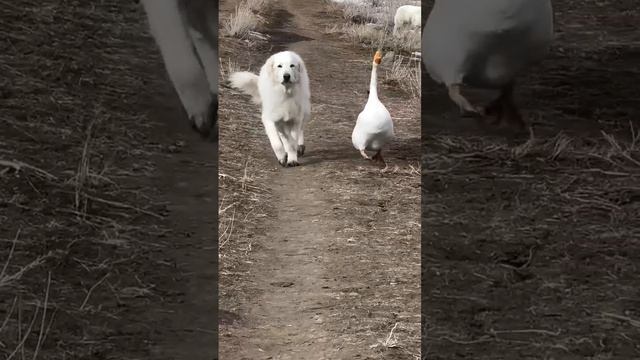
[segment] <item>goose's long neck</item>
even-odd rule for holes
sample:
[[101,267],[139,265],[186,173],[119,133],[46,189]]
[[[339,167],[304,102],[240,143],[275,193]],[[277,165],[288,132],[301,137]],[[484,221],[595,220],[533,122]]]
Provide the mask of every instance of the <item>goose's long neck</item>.
[[370,85],[369,96],[369,100],[373,99],[377,99],[377,64],[373,63],[371,74]]

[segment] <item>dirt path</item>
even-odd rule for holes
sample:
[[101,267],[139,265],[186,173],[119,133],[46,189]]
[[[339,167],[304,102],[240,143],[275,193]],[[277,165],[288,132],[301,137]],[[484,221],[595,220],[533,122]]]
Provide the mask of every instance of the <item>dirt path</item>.
[[[419,140],[412,131],[419,129],[419,109],[414,109],[409,122],[398,109],[406,103],[406,95],[392,93],[387,88],[381,91],[383,100],[397,117],[398,138],[386,155],[394,171],[384,174],[361,159],[351,146],[350,135],[357,114],[366,101],[369,76],[369,52],[355,48],[337,39],[321,35],[329,24],[323,1],[277,1],[273,12],[288,20],[271,31],[272,52],[288,49],[295,51],[304,58],[310,73],[313,109],[312,120],[306,129],[307,151],[299,168],[273,170],[267,181],[272,194],[271,215],[265,222],[266,230],[258,241],[260,248],[253,251],[249,273],[238,291],[253,294],[236,303],[229,298],[220,300],[223,307],[232,306],[241,320],[221,327],[220,359],[412,359],[419,354],[419,274],[419,174],[408,170],[410,164],[417,164]],[[415,198],[402,197],[392,200],[394,182],[413,181],[411,192]],[[274,165],[272,153],[264,134],[259,134],[258,156]],[[380,346],[396,323],[401,323],[395,331],[403,337],[397,347]],[[259,119],[253,115],[250,120],[260,127]],[[345,63],[358,71],[345,71]],[[399,298],[398,290],[406,295]]]

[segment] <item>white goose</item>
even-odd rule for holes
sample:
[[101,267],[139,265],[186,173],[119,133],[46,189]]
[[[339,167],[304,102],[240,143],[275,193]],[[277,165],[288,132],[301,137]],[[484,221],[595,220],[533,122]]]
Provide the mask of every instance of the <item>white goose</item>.
[[[527,68],[542,59],[548,53],[553,37],[553,14],[551,0],[436,0],[425,25],[422,38],[423,60],[427,71],[436,82],[445,84],[448,89],[449,96],[459,107],[463,115],[496,115],[498,123],[504,119],[523,128],[524,122],[513,100],[515,78]],[[459,92],[462,85],[485,89],[500,89],[500,96],[485,107],[475,107]]]
[[[389,112],[383,104],[379,101],[377,94],[377,68],[382,59],[382,54],[378,49],[374,56],[372,67],[369,94],[368,100],[363,110],[358,116],[352,135],[352,141],[353,145],[365,159],[379,161],[387,167],[381,153],[383,147],[394,135],[393,122]],[[373,157],[368,156],[365,150],[377,152]]]

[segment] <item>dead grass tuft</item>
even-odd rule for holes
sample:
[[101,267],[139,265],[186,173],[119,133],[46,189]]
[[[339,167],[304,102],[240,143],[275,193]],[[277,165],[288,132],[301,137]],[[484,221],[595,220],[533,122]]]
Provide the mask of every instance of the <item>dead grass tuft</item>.
[[421,80],[420,57],[415,57],[420,50],[420,30],[412,30],[402,31],[396,36],[392,35],[393,19],[397,7],[407,4],[403,2],[390,0],[386,1],[377,0],[375,1],[330,1],[328,6],[338,12],[347,23],[332,26],[326,29],[327,34],[336,34],[358,45],[373,49],[380,49],[392,56],[387,69],[385,79],[388,83],[396,85],[402,90],[406,92],[415,100],[419,100],[421,96]]
[[421,66],[420,62],[413,59],[401,56],[394,56],[393,61],[390,65],[388,70],[385,73],[385,81],[397,84],[401,89],[411,95],[412,98],[417,99],[421,99]]
[[223,35],[245,39],[250,37],[264,21],[264,18],[259,14],[266,11],[269,5],[269,0],[243,0],[236,6],[233,14],[226,20],[222,23],[222,31]]
[[396,9],[402,5],[408,5],[404,2],[396,0],[378,0],[374,1],[331,1],[330,6],[340,13],[347,23],[327,30],[328,33],[340,33],[347,38],[352,40],[356,44],[398,52],[411,53],[420,51],[421,45],[421,34],[420,29],[402,31],[396,36],[391,34],[394,24],[393,19]]

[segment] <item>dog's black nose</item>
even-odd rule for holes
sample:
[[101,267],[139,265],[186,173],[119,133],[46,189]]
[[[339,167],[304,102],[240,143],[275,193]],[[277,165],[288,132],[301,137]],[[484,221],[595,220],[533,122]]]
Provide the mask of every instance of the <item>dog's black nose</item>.
[[291,74],[284,74],[283,77],[284,81],[287,82],[289,81],[291,76],[289,75]]

